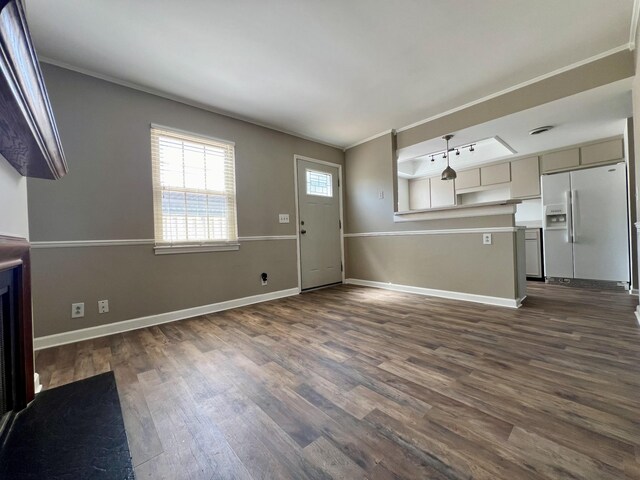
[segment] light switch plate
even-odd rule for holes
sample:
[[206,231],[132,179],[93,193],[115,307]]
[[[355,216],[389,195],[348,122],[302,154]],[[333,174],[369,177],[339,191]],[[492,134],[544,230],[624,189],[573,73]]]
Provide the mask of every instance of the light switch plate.
[[109,305],[108,300],[99,300],[98,303],[98,313],[100,314],[109,312]]
[[289,214],[279,214],[279,223],[283,224],[287,224],[291,221],[289,219]]
[[492,243],[492,234],[490,233],[484,233],[483,236],[483,244],[486,245],[491,245]]
[[380,189],[378,192],[378,198],[380,199],[384,199],[384,190]]

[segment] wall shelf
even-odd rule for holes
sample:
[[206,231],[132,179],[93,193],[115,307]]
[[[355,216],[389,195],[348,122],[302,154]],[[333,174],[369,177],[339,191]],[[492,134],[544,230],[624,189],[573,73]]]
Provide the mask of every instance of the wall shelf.
[[30,37],[23,8],[20,0],[0,0],[0,133],[0,154],[23,176],[51,179],[59,179],[67,173],[67,166],[55,121],[36,54]]

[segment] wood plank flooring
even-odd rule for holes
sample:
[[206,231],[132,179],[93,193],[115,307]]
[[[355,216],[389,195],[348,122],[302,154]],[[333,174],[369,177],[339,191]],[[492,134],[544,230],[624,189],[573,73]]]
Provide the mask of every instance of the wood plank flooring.
[[113,369],[116,376],[137,479],[510,479],[640,479],[640,330],[633,313],[638,300],[627,293],[585,290],[531,283],[525,307],[515,310],[352,286],[341,286],[229,311],[40,351],[35,364],[46,389]]

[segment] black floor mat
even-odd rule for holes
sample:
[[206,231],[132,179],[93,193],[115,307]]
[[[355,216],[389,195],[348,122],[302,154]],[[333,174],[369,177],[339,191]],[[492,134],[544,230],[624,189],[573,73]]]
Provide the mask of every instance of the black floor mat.
[[31,404],[17,415],[0,453],[0,478],[4,480],[57,479],[90,480],[132,480],[134,475],[115,379],[112,371],[90,378],[41,392]]

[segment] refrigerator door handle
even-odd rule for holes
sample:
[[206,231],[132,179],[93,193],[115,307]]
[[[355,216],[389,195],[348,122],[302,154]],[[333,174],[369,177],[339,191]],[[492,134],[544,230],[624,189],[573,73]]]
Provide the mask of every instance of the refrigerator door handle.
[[578,197],[577,190],[571,190],[571,221],[572,243],[577,243],[576,217],[578,209]]
[[568,190],[569,191],[565,191],[566,206],[567,224],[566,233],[567,231],[566,240],[567,243],[574,243],[573,234],[573,214],[572,195],[572,191]]

